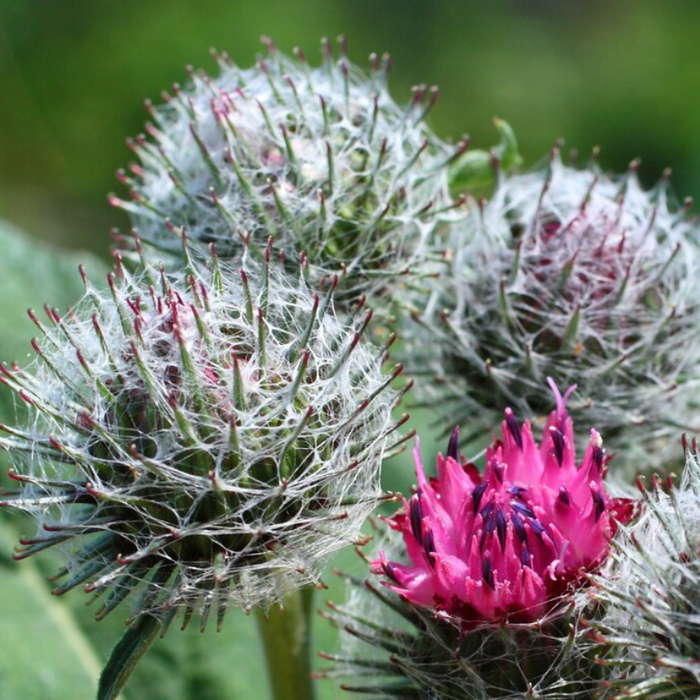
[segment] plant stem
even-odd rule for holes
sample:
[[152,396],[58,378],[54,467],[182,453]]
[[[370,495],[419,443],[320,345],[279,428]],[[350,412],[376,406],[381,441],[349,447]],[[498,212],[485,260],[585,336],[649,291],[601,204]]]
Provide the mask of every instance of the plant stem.
[[311,617],[315,588],[306,587],[287,596],[283,602],[283,610],[279,608],[270,609],[267,614],[257,611],[258,625],[264,647],[273,700],[315,700],[315,686],[311,679]]

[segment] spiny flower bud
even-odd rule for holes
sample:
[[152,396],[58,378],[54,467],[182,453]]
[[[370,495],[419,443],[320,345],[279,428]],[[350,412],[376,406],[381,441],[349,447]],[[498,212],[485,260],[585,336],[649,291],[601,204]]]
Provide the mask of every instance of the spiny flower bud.
[[2,497],[2,503],[32,513],[38,524],[38,534],[22,540],[19,559],[59,544],[65,551],[65,567],[57,574],[57,595],[81,585],[104,600],[96,616],[102,619],[131,593],[133,614],[153,613],[167,625],[178,610],[184,611],[185,623],[197,612],[203,628],[212,609],[218,609],[219,626],[227,606],[270,605],[298,586],[319,582],[319,575],[331,553],[356,538],[361,524],[380,498],[379,469],[398,424],[390,414],[400,395],[389,386],[402,368],[385,375],[380,368],[386,354],[363,340],[371,312],[348,324],[338,323],[333,312],[333,284],[322,299],[309,292],[304,280],[294,284],[269,263],[247,273],[225,268],[212,256],[206,266],[188,263],[188,272],[169,278],[146,265],[141,277],[133,277],[120,265],[109,277],[109,292],[103,293],[89,285],[82,303],[65,317],[48,308],[51,328],[34,319],[45,337],[33,343],[38,359],[30,370],[2,367],[2,380],[29,406],[30,427],[1,427],[9,435],[0,442],[15,460],[11,476],[22,485],[18,492]]
[[597,168],[579,170],[562,164],[556,151],[547,170],[519,175],[503,175],[490,202],[474,206],[465,228],[456,230],[451,271],[439,281],[440,290],[422,317],[439,340],[418,348],[417,368],[426,364],[425,349],[442,346],[436,369],[444,381],[444,389],[435,400],[455,400],[460,421],[478,425],[506,402],[522,415],[546,415],[547,396],[542,390],[543,378],[550,375],[565,386],[576,381],[580,390],[569,405],[574,419],[605,427],[607,443],[617,451],[628,451],[615,460],[637,468],[651,466],[677,432],[677,426],[694,421],[691,404],[695,397],[700,316],[698,231],[693,221],[668,202],[667,177],[650,193],[641,189],[634,166],[625,177],[604,176]]
[[644,510],[638,521],[622,530],[613,547],[611,564],[595,578],[592,590],[605,614],[591,618],[591,624],[597,631],[598,653],[614,674],[611,683],[617,697],[651,700],[666,698],[688,700],[700,697],[700,671],[697,666],[700,655],[700,460],[697,443],[692,440],[692,451],[686,449],[686,462],[680,484],[663,484],[653,478],[651,490],[640,484],[644,498]]
[[413,604],[430,608],[455,620],[463,629],[505,621],[530,623],[550,613],[563,596],[581,585],[585,574],[597,568],[607,556],[609,540],[615,531],[617,520],[627,521],[631,514],[630,504],[609,498],[603,484],[605,458],[600,435],[592,429],[589,446],[579,467],[575,463],[572,421],[566,411],[566,401],[574,386],[562,397],[551,381],[557,402],[556,410],[551,413],[539,448],[534,441],[529,421],[521,426],[510,409],[506,409],[501,439],[487,449],[485,471],[482,478],[474,466],[458,462],[456,431],[446,458],[437,457],[437,479],[428,480],[424,474],[418,444],[414,451],[418,484],[417,491],[387,523],[403,535],[411,566],[389,561],[383,553],[373,564],[373,571],[386,576],[386,585]]
[[119,177],[131,189],[131,202],[112,197],[112,203],[128,211],[151,256],[179,258],[178,227],[186,227],[195,251],[214,241],[222,258],[239,259],[252,241],[251,251],[271,234],[294,271],[304,259],[310,263],[313,280],[335,273],[339,275],[338,301],[368,293],[374,298],[391,297],[390,288],[407,274],[421,274],[429,248],[428,241],[445,220],[452,218],[447,165],[467,149],[466,142],[453,148],[441,142],[422,121],[437,97],[437,89],[419,85],[407,107],[396,106],[385,86],[391,59],[372,57],[372,71],[368,77],[348,62],[342,38],[340,57],[336,62],[329,42],[323,42],[323,64],[312,68],[299,50],[295,61],[283,55],[266,39],[269,55],[247,70],[234,65],[227,55],[216,56],[221,70],[217,78],[190,69],[191,84],[166,96],[167,105],[157,108],[147,105],[154,122],[147,125],[148,134],[130,142],[141,163]]

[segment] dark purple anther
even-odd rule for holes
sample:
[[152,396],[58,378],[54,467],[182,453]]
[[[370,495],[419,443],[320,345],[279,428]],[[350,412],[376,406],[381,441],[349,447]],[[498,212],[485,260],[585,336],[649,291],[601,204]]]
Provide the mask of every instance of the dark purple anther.
[[459,426],[456,426],[454,429],[449,441],[447,451],[447,457],[452,458],[459,463]]
[[485,582],[491,589],[495,591],[495,584],[494,580],[492,563],[490,558],[487,554],[482,559],[482,577]]
[[492,535],[496,527],[496,517],[494,510],[495,505],[492,501],[481,512],[483,523],[483,528],[480,540],[480,551],[483,551],[487,535]]
[[513,525],[514,532],[519,540],[524,543],[527,539],[527,533],[523,522],[515,512],[511,512],[511,521]]
[[598,446],[594,446],[592,454],[593,463],[596,467],[598,474],[600,474],[602,470],[604,455],[604,451],[602,447]]
[[591,489],[592,496],[595,506],[595,522],[597,523],[600,518],[605,510],[605,502],[603,497],[601,493],[596,489]]
[[433,533],[431,529],[427,529],[425,534],[423,538],[423,547],[427,557],[430,566],[434,566],[434,559],[431,555],[436,552],[434,537]]
[[559,487],[559,492],[558,496],[559,500],[567,506],[571,505],[570,504],[570,494],[564,485]]
[[530,526],[532,530],[541,542],[543,541],[543,534],[545,531],[544,527],[538,520],[534,519],[530,521]]
[[505,421],[513,439],[519,448],[523,449],[523,443],[522,439],[521,428],[511,409],[507,408],[505,412]]
[[386,561],[382,563],[382,568],[386,576],[394,582],[398,584],[398,580],[395,574],[395,566],[392,562]]
[[410,522],[412,533],[419,544],[422,544],[422,510],[420,500],[420,495],[417,493],[411,498],[409,512],[410,510]]
[[526,504],[519,501],[511,501],[510,504],[512,509],[516,510],[519,514],[531,519],[535,519],[536,516],[533,510]]
[[520,498],[523,493],[527,491],[524,487],[516,486],[511,486],[506,489],[506,492],[510,495]]
[[505,549],[506,535],[507,526],[506,528],[506,520],[505,516],[501,507],[497,507],[495,516],[497,534],[501,546],[501,550],[504,551]]
[[550,429],[555,455],[560,468],[562,466],[564,453],[565,443],[564,437],[561,431],[552,426]]
[[492,499],[481,511],[482,521],[484,523],[488,520],[492,513],[495,507],[495,501]]
[[526,543],[523,543],[521,550],[521,564],[524,566],[531,566],[531,558],[529,550]]
[[504,479],[504,465],[499,462],[495,462],[491,464],[493,473],[497,476],[498,482],[502,484]]
[[471,496],[473,500],[473,512],[475,516],[477,512],[481,501],[481,500],[486,489],[488,485],[486,481],[483,481],[475,487],[471,492]]

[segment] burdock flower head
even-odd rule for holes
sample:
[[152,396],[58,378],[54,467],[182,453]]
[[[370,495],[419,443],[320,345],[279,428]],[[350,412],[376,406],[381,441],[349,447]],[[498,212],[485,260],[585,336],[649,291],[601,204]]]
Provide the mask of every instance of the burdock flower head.
[[342,631],[343,652],[324,656],[336,664],[321,675],[345,678],[345,689],[374,697],[421,700],[471,700],[539,698],[600,698],[600,678],[605,672],[586,641],[582,616],[589,613],[590,598],[585,593],[588,576],[607,562],[612,535],[631,517],[632,503],[611,498],[602,484],[607,462],[598,433],[594,432],[580,466],[575,461],[572,421],[565,408],[571,387],[562,398],[552,382],[557,408],[550,416],[540,446],[535,443],[529,421],[521,425],[507,408],[500,438],[488,449],[483,477],[459,455],[456,430],[451,439],[446,457],[438,456],[436,477],[426,477],[416,448],[417,489],[380,535],[379,556],[370,563],[375,574],[381,575],[384,587],[347,576],[354,589],[349,601],[341,606],[330,605],[329,616]]
[[142,135],[130,143],[141,162],[118,176],[131,190],[130,202],[111,197],[113,203],[127,210],[146,245],[146,254],[178,264],[180,251],[177,230],[186,226],[194,252],[214,241],[222,258],[239,258],[253,241],[252,251],[271,234],[284,251],[291,270],[307,259],[314,279],[330,273],[339,273],[338,300],[376,292],[404,278],[409,268],[417,275],[423,270],[431,236],[452,214],[448,186],[448,164],[465,150],[466,143],[451,147],[439,140],[422,121],[437,97],[437,90],[418,86],[408,106],[397,106],[386,89],[390,58],[371,56],[371,73],[367,76],[348,62],[342,37],[340,59],[335,60],[330,43],[323,41],[323,65],[313,68],[299,49],[295,60],[282,55],[270,40],[265,40],[270,54],[248,70],[237,67],[227,55],[216,56],[221,71],[216,78],[190,69],[191,84],[166,95],[166,105],[156,108],[147,104],[153,122],[147,125],[148,137]]
[[696,363],[700,309],[697,283],[700,263],[697,228],[685,209],[673,206],[665,178],[653,191],[643,191],[636,176],[636,163],[625,177],[611,177],[594,168],[578,169],[561,164],[557,151],[545,171],[502,176],[490,201],[473,205],[470,218],[454,240],[451,272],[439,279],[440,292],[423,316],[441,340],[437,372],[445,381],[440,401],[448,394],[459,404],[457,412],[463,424],[479,424],[505,404],[528,416],[546,415],[547,394],[542,391],[544,377],[552,375],[565,384],[576,382],[579,389],[568,405],[575,420],[606,427],[606,444],[635,457],[615,460],[638,468],[652,465],[660,452],[674,442],[679,424],[689,424],[698,381]]
[[627,521],[631,512],[628,505],[609,497],[603,485],[606,461],[599,434],[592,429],[590,442],[580,466],[575,461],[572,421],[566,410],[566,401],[574,386],[562,397],[550,379],[557,403],[547,422],[540,446],[535,443],[529,421],[521,426],[510,409],[506,409],[501,438],[487,450],[485,471],[482,478],[472,465],[460,463],[457,447],[458,433],[454,431],[447,457],[438,456],[436,479],[426,479],[418,447],[414,450],[418,488],[402,510],[387,522],[402,533],[411,566],[393,562],[382,556],[373,563],[374,570],[387,576],[386,584],[412,604],[428,607],[457,621],[464,628],[503,622],[532,622],[545,616],[557,606],[563,595],[581,585],[586,573],[595,570],[606,557],[617,520]]
[[371,312],[345,325],[334,318],[331,284],[322,298],[309,292],[303,280],[292,283],[270,263],[243,271],[221,268],[215,256],[205,266],[188,262],[188,272],[170,279],[145,263],[142,276],[134,278],[121,266],[110,276],[107,294],[88,285],[84,300],[65,317],[49,309],[50,328],[34,317],[44,337],[33,344],[38,358],[30,370],[2,367],[2,380],[29,406],[28,427],[6,427],[0,444],[10,452],[19,491],[4,496],[1,503],[33,514],[39,532],[22,540],[17,559],[57,545],[65,551],[65,565],[56,578],[58,595],[80,585],[103,599],[97,618],[104,617],[131,593],[134,615],[150,612],[168,623],[177,610],[201,615],[203,626],[213,608],[221,623],[227,605],[270,605],[301,584],[316,583],[326,560],[337,548],[357,538],[359,527],[380,496],[378,470],[397,426],[390,413],[399,396],[389,385],[401,368],[386,376],[380,369],[385,351],[366,344],[363,337]]

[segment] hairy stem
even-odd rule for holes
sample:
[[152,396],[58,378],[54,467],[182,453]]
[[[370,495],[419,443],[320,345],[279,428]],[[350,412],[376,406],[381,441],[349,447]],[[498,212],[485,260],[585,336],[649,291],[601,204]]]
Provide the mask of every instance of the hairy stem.
[[315,700],[315,686],[310,678],[311,666],[311,616],[315,589],[307,587],[288,595],[283,602],[284,609],[273,608],[267,614],[257,611],[258,624],[264,647],[273,700]]

